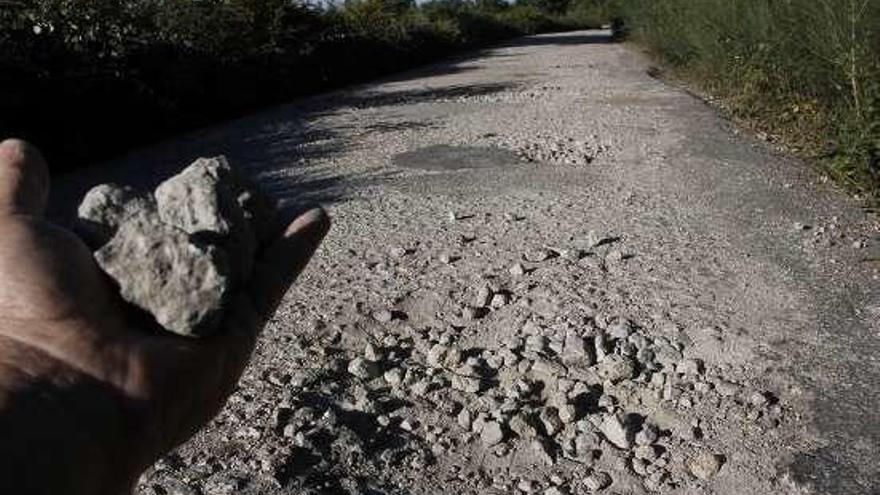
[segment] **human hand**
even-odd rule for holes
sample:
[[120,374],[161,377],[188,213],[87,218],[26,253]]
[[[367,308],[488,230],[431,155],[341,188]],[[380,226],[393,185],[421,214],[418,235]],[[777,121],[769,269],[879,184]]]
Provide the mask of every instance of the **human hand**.
[[38,150],[21,141],[9,140],[0,143],[0,439],[0,478],[10,493],[118,494],[129,490],[138,475],[162,455],[191,436],[220,410],[245,367],[259,333],[289,287],[312,256],[329,227],[329,220],[322,209],[314,209],[295,219],[277,239],[262,249],[247,287],[234,297],[216,336],[195,340],[152,331],[130,310],[95,263],[89,250],[75,235],[42,219],[50,182],[46,165]]

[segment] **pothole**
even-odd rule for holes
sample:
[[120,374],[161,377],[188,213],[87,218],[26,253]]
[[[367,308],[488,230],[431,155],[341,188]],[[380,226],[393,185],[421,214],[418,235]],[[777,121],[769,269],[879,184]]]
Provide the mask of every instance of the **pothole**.
[[435,171],[505,167],[520,162],[521,158],[515,153],[511,151],[492,147],[460,146],[441,144],[422,148],[397,154],[392,159],[393,163],[398,167],[422,170]]

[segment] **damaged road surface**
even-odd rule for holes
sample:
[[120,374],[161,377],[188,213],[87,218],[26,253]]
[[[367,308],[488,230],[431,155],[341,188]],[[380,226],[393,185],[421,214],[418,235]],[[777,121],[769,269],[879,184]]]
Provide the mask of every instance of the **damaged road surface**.
[[335,227],[262,336],[250,367],[223,412],[200,434],[151,468],[138,483],[138,494],[622,494],[877,494],[880,487],[880,301],[878,221],[811,168],[738,130],[690,94],[648,75],[649,61],[632,47],[609,43],[604,32],[581,32],[531,37],[360,87],[310,98],[165,143],[61,180],[57,215],[66,215],[92,185],[106,181],[152,188],[198,156],[226,155],[289,212],[318,201],[328,206]]

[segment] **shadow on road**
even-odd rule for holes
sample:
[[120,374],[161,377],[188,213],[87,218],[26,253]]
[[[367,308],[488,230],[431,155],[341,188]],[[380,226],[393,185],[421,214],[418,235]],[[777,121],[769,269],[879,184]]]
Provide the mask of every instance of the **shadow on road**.
[[591,32],[572,34],[558,34],[518,38],[507,43],[501,46],[514,47],[548,46],[557,45],[561,46],[591,44],[605,44],[612,43],[611,31],[598,31],[596,32]]
[[389,82],[404,82],[428,77],[477,71],[480,67],[469,63],[482,57],[515,57],[520,55],[497,51],[509,46],[566,45],[610,42],[610,33],[581,33],[520,38],[505,44],[461,55],[450,60],[394,75],[366,86],[318,96],[168,140],[125,157],[78,171],[55,181],[48,216],[67,226],[74,220],[76,206],[87,191],[96,184],[108,182],[131,185],[143,190],[151,189],[199,157],[225,154],[234,166],[239,167],[261,184],[287,209],[298,209],[314,203],[328,204],[344,200],[347,191],[390,178],[388,173],[371,172],[357,176],[319,165],[352,148],[352,140],[365,133],[434,127],[431,121],[402,121],[376,122],[365,128],[353,129],[353,124],[341,124],[331,127],[311,123],[319,117],[336,113],[342,108],[370,109],[397,105],[468,99],[508,91],[518,86],[517,82],[442,85],[386,91],[376,90],[374,85]]

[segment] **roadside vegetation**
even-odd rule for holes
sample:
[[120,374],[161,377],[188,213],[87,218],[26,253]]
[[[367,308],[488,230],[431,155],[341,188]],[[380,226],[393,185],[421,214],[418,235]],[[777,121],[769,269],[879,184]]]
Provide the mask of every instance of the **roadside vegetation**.
[[648,47],[663,60],[673,76],[695,84],[705,92],[719,97],[734,116],[773,136],[777,136],[792,149],[823,164],[831,176],[857,193],[878,199],[880,192],[880,1],[868,0],[618,0],[614,6],[631,38]]
[[520,35],[598,26],[606,19],[605,0],[521,0],[512,4],[502,0],[432,0],[418,5],[412,0],[349,0],[344,3],[320,7],[298,0],[0,0],[0,136],[17,135],[38,143],[51,157],[56,167],[69,168],[100,159],[177,132],[241,114],[300,95],[322,91],[434,60],[459,50],[481,46]]

